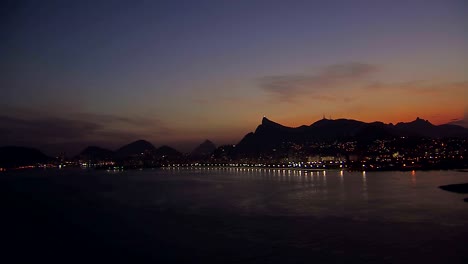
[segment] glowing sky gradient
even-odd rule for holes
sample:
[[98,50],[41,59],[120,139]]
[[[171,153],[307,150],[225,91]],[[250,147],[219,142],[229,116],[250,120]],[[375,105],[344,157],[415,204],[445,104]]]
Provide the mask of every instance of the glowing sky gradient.
[[112,148],[143,137],[156,145],[171,144],[182,149],[208,138],[218,144],[235,143],[259,124],[263,115],[286,125],[295,126],[313,123],[324,115],[328,117],[387,122],[411,121],[418,116],[437,124],[466,121],[468,108],[468,2],[463,0],[381,1],[216,1],[12,1],[1,9],[0,75],[1,95],[0,100],[1,144],[31,144],[56,150],[62,148],[71,151],[88,144],[98,144]]

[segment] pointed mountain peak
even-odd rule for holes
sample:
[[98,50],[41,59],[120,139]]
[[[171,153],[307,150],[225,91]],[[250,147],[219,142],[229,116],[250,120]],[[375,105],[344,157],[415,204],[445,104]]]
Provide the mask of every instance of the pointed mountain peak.
[[262,119],[262,125],[267,126],[279,126],[284,127],[284,126],[280,124],[270,120],[265,116]]
[[422,119],[418,117],[412,122],[415,123],[423,123],[432,124],[427,120]]
[[272,123],[271,119],[270,121],[266,116],[263,116],[262,121],[261,123],[264,124]]
[[202,141],[202,145],[213,145],[215,144],[211,141],[207,139],[203,142]]
[[255,133],[263,133],[266,131],[272,131],[283,130],[292,129],[288,127],[270,120],[264,116],[262,119],[262,121],[261,125],[259,125],[255,131]]
[[410,125],[427,126],[435,126],[427,120],[425,120],[419,117],[416,118],[416,119],[410,122],[404,123],[406,122],[400,122],[396,125]]

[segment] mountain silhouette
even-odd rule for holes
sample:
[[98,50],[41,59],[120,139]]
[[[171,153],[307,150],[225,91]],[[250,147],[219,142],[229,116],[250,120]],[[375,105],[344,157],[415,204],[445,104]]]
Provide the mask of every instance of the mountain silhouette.
[[87,160],[103,160],[112,159],[114,158],[116,153],[114,151],[96,146],[89,146],[83,150],[77,157],[77,158]]
[[255,132],[247,134],[237,145],[239,150],[246,153],[254,153],[263,151],[283,145],[292,143],[303,144],[310,142],[351,138],[353,137],[366,126],[366,123],[360,121],[345,119],[332,120],[328,119],[322,119],[308,126],[304,125],[296,128],[288,127],[272,121],[264,117],[261,124],[256,128]]
[[262,122],[256,129],[254,133],[248,133],[237,145],[238,149],[242,150],[246,152],[256,152],[263,151],[272,147],[282,142],[293,141],[297,141],[300,136],[305,132],[304,127],[294,128],[288,127],[272,121],[263,116]]
[[[183,154],[173,148],[166,146],[156,147],[146,140],[138,140],[125,145],[114,151],[96,146],[90,146],[83,150],[76,158],[91,160],[115,160],[133,165],[135,156],[153,166],[176,161],[183,162],[205,159],[211,157],[220,160],[228,161],[232,158],[259,157],[273,157],[286,154],[292,157],[297,154],[310,153],[318,151],[343,154],[340,149],[329,147],[339,142],[356,142],[356,149],[366,153],[368,145],[377,139],[392,139],[402,137],[408,137],[412,140],[426,138],[450,138],[459,137],[468,138],[468,128],[452,124],[435,125],[419,117],[410,122],[400,122],[395,125],[381,122],[373,122],[369,123],[350,119],[328,119],[324,118],[309,125],[304,125],[297,127],[289,127],[263,117],[260,124],[254,131],[247,134],[235,145],[226,145],[217,148],[211,141],[205,140],[188,155]],[[48,162],[54,160],[38,150],[33,148],[10,146],[0,147],[0,167],[9,168]]]
[[171,147],[164,145],[158,148],[154,147],[151,143],[145,140],[137,140],[121,147],[115,151],[96,146],[90,146],[85,149],[76,157],[80,159],[101,160],[111,159],[115,158],[122,159],[128,158],[134,156],[138,156],[143,153],[147,158],[150,157],[160,158],[163,157],[179,157],[183,154]]
[[427,120],[422,119],[418,117],[414,121],[406,123],[402,122],[396,124],[395,127],[398,132],[402,135],[411,136],[438,137],[461,137],[468,136],[468,129],[457,125],[446,124],[442,125],[434,125]]
[[326,119],[325,118],[310,125],[308,132],[314,139],[341,139],[355,136],[368,124],[361,121],[354,120],[350,119],[336,119],[338,120]]
[[50,157],[49,157],[40,151],[34,148],[14,146],[6,146],[4,147],[0,147],[0,167],[6,168],[10,168],[28,165],[32,165],[38,163],[44,163],[54,160]]
[[156,157],[163,158],[161,157],[168,158],[176,158],[182,156],[182,153],[181,153],[173,148],[166,145],[164,145],[154,150],[154,154]]
[[138,140],[123,146],[116,151],[116,157],[123,158],[136,155],[147,152],[153,152],[157,149],[151,143],[145,140]]
[[192,151],[190,155],[193,157],[206,157],[212,154],[215,149],[216,149],[216,145],[212,142],[210,140],[206,140],[199,145]]
[[343,140],[367,142],[377,139],[382,139],[399,136],[420,137],[468,137],[468,129],[460,126],[447,124],[443,125],[433,125],[429,121],[418,118],[415,120],[407,123],[401,122],[395,125],[378,122],[374,122],[368,123],[350,119],[322,119],[315,122],[308,126],[304,125],[299,127],[294,128],[285,126],[270,120],[264,117],[261,123],[254,132],[248,133],[244,137],[237,145],[239,153],[257,153],[275,148],[281,148],[282,145],[295,144],[305,144],[313,142]]

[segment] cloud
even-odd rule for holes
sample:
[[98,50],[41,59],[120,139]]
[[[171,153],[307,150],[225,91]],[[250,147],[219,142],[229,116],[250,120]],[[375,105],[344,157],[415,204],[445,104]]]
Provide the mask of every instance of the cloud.
[[129,128],[150,128],[154,129],[154,132],[159,134],[170,133],[172,132],[160,119],[147,117],[127,117],[112,115],[105,114],[83,113],[77,113],[73,114],[70,114],[70,118],[77,120],[91,120],[104,126],[125,126]]
[[27,119],[29,120],[6,116],[0,116],[0,132],[2,136],[2,140],[6,139],[12,141],[17,141],[16,139],[24,141],[30,141],[35,139],[48,140],[53,140],[58,141],[71,138],[80,138],[91,133],[93,133],[100,128],[99,124],[91,122],[79,120],[70,120],[55,118]]
[[348,86],[364,79],[379,70],[378,66],[370,64],[357,62],[340,64],[328,66],[321,71],[315,74],[303,75],[283,75],[267,76],[260,78],[260,88],[273,96],[277,100],[285,102],[291,102],[306,95],[319,100],[335,100],[335,95],[331,93],[336,89],[344,86]]
[[193,98],[192,101],[197,104],[204,105],[208,104],[215,103],[223,105],[228,104],[236,104],[247,101],[246,100],[246,99],[241,97],[227,96],[213,96],[213,95],[209,97],[205,96],[202,98]]
[[462,126],[466,128],[468,128],[468,119],[466,118],[462,119],[458,119],[452,120],[449,124],[457,125]]
[[[160,135],[166,135],[174,132],[166,127],[162,121],[154,118],[126,117],[88,113],[74,113],[63,116],[43,114],[35,115],[31,111],[24,110],[0,114],[0,145],[24,145],[36,147],[50,146],[49,152],[56,150],[70,150],[70,146],[86,145],[91,144],[102,144],[105,146],[127,143],[132,140],[143,138],[148,139],[154,138]],[[74,148],[73,151],[79,151]]]
[[374,82],[374,83],[363,86],[363,90],[370,91],[394,91],[403,92],[414,95],[426,95],[435,96],[449,93],[466,94],[468,90],[468,81],[441,82],[436,82],[425,80],[413,80],[413,81],[390,83]]
[[452,124],[462,126],[466,128],[468,128],[468,105],[464,113],[464,117],[459,119],[452,119],[450,123],[448,124]]

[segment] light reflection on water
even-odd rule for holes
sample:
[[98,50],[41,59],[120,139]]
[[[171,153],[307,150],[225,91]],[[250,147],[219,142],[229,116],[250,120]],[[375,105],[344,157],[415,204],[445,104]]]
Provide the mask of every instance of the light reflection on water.
[[463,201],[466,195],[447,192],[439,189],[439,185],[468,182],[468,173],[455,171],[353,172],[334,170],[301,171],[279,168],[242,168],[238,167],[212,168],[187,168],[179,167],[153,170],[115,172],[62,170],[55,172],[43,172],[49,176],[60,176],[53,181],[63,181],[58,185],[71,186],[86,195],[94,195],[136,208],[142,207],[158,211],[171,210],[187,213],[202,214],[213,212],[231,213],[237,215],[253,215],[276,216],[291,215],[320,217],[338,217],[351,219],[405,222],[423,222],[456,225],[468,223],[468,204]]
[[[468,222],[468,215],[467,204],[462,201],[463,195],[448,193],[437,188],[441,185],[468,181],[468,173],[454,171],[362,172],[333,171],[308,171],[281,169],[249,168],[190,168],[170,169],[162,170],[146,180],[154,180],[161,184],[167,181],[179,180],[186,181],[187,185],[195,181],[200,181],[206,184],[193,186],[190,192],[193,194],[191,203],[197,203],[197,208],[224,210],[241,214],[284,215],[311,215],[319,217],[335,216],[356,219],[377,219],[387,221],[420,222],[432,222],[450,224],[459,224]],[[220,183],[221,189],[213,193],[210,187],[213,182]],[[177,188],[173,190],[176,199],[185,200],[184,195],[177,195]]]
[[[407,263],[411,262],[438,263],[448,260],[452,263],[463,263],[468,219],[468,204],[463,201],[464,195],[441,191],[438,186],[447,184],[468,182],[468,173],[452,171],[365,172],[331,171],[304,171],[283,169],[231,168],[168,168],[153,170],[109,172],[86,170],[28,171],[1,175],[0,184],[10,201],[23,197],[19,204],[28,205],[32,201],[39,200],[44,202],[16,209],[13,202],[10,216],[23,212],[26,225],[20,225],[21,229],[49,215],[50,222],[44,220],[38,226],[40,230],[54,230],[55,224],[69,220],[55,232],[80,237],[82,231],[90,237],[107,230],[92,246],[98,248],[107,245],[114,252],[133,250],[141,257],[141,249],[146,247],[147,257],[161,256],[162,261],[153,261],[149,263],[166,263],[165,254],[196,256],[224,256],[233,263],[310,263],[312,259],[320,263],[341,263],[345,262],[368,263]],[[68,245],[67,237],[60,239],[46,232],[46,236],[30,235],[31,228],[25,235],[32,237],[52,237],[52,241]],[[112,245],[115,240],[123,244],[116,251]],[[81,229],[76,229],[75,223],[80,223]],[[43,214],[44,207],[51,215]],[[171,261],[171,263],[187,263],[183,261]],[[48,251],[52,248],[46,243]],[[36,210],[38,204],[43,207]]]
[[367,202],[368,198],[367,183],[367,181],[366,173],[364,170],[362,173],[362,191],[363,197]]

